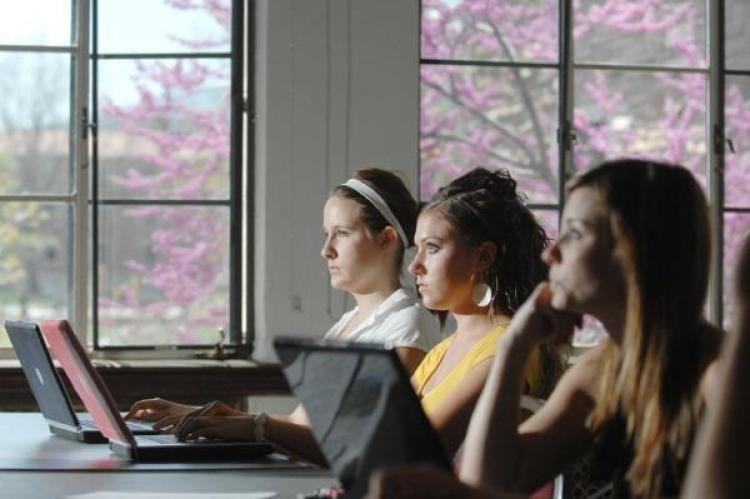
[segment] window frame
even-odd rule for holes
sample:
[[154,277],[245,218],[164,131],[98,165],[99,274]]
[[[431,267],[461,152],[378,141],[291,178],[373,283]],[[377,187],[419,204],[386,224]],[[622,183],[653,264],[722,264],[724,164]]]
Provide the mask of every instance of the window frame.
[[[163,351],[192,351],[212,348],[211,344],[121,345],[101,345],[99,335],[99,309],[97,305],[99,294],[98,244],[93,243],[99,240],[98,232],[99,206],[225,206],[229,208],[229,322],[226,348],[243,351],[246,345],[242,322],[242,280],[243,186],[243,115],[245,107],[245,98],[243,94],[245,26],[243,21],[246,0],[232,0],[232,14],[230,52],[204,52],[198,51],[186,53],[161,52],[137,53],[100,53],[98,49],[98,0],[89,0],[91,4],[92,46],[89,53],[92,70],[91,104],[92,108],[90,128],[92,133],[91,160],[91,259],[90,274],[91,298],[91,343],[93,351],[112,352]],[[145,60],[163,59],[221,59],[230,61],[230,114],[229,163],[229,197],[224,199],[171,199],[103,198],[99,197],[97,128],[98,116],[98,63],[103,60]],[[79,329],[89,321],[77,323]]]
[[[69,312],[77,323],[86,318],[87,294],[86,286],[80,286],[79,270],[87,267],[88,252],[87,231],[87,199],[89,158],[88,157],[87,109],[88,87],[88,53],[89,5],[87,0],[71,1],[70,20],[71,24],[70,43],[65,45],[0,45],[0,52],[44,54],[67,54],[71,57],[69,102],[70,110],[68,141],[71,147],[68,159],[68,172],[73,178],[71,191],[66,194],[14,194],[0,195],[0,203],[35,202],[66,206],[70,214],[68,221],[71,226],[66,236],[72,248],[69,257],[67,273],[68,302]],[[11,348],[0,348],[0,359],[15,357]],[[77,331],[77,336],[84,342],[86,338],[85,329]]]
[[[98,209],[104,205],[228,206],[229,212],[229,325],[222,358],[247,358],[251,352],[254,335],[252,304],[253,300],[252,279],[253,260],[247,256],[252,249],[252,177],[254,162],[253,83],[254,51],[254,0],[232,0],[231,42],[229,52],[98,54],[96,43],[98,23],[96,17],[98,0],[77,0],[71,3],[71,44],[63,46],[31,45],[0,45],[0,52],[65,53],[76,59],[71,71],[69,142],[71,146],[69,161],[70,174],[75,177],[69,194],[0,195],[0,202],[46,202],[67,205],[71,213],[67,236],[72,249],[67,272],[69,314],[77,335],[90,352],[92,358],[137,359],[190,358],[197,355],[212,358],[209,349],[216,351],[216,344],[112,346],[101,345],[98,338],[96,297],[98,293],[97,265]],[[99,60],[177,58],[228,59],[230,68],[230,96],[229,179],[228,196],[220,200],[100,199],[97,186],[97,65]],[[15,358],[12,348],[0,348],[0,358]]]
[[[706,191],[711,219],[711,235],[714,245],[711,260],[707,306],[709,320],[717,324],[724,325],[724,312],[723,308],[724,288],[723,264],[724,260],[724,214],[729,213],[750,213],[750,207],[726,206],[724,200],[724,168],[727,140],[724,117],[725,103],[724,91],[726,75],[750,75],[750,71],[728,70],[725,64],[725,0],[706,0],[706,67],[701,68],[672,65],[582,63],[575,62],[573,32],[573,0],[558,0],[558,39],[559,56],[557,63],[499,62],[480,60],[451,60],[426,58],[422,56],[421,41],[423,5],[420,1],[420,67],[427,65],[447,65],[507,67],[555,67],[559,73],[557,142],[558,152],[558,203],[528,203],[529,208],[536,210],[556,210],[559,218],[566,199],[565,184],[575,173],[573,154],[575,143],[575,130],[573,126],[574,96],[574,81],[577,70],[596,69],[655,73],[660,72],[697,73],[705,75],[707,85],[706,128],[707,162],[705,166],[707,185]],[[421,175],[421,148],[419,154]]]

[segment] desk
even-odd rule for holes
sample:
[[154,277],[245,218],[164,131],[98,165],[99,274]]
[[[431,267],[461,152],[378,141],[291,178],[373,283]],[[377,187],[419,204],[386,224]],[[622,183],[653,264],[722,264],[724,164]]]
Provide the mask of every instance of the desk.
[[251,463],[216,463],[194,464],[182,463],[160,464],[133,464],[112,456],[107,445],[83,444],[49,434],[46,423],[39,413],[0,413],[0,498],[55,498],[95,491],[160,492],[227,492],[277,491],[279,498],[295,498],[297,494],[334,484],[335,480],[326,471],[291,466],[280,461],[270,467],[260,467]]

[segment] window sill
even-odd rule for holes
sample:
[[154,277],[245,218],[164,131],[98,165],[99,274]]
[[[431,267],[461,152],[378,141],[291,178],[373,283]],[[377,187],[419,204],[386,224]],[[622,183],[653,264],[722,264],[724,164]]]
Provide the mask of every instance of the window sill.
[[[289,394],[289,389],[278,365],[260,364],[246,360],[106,360],[94,359],[93,363],[121,409],[129,407],[134,401],[157,396],[186,403],[204,403],[211,400],[220,400],[232,403],[243,403],[248,396]],[[0,360],[0,410],[38,410],[19,363],[14,360]],[[59,370],[74,403],[80,403],[63,372]]]

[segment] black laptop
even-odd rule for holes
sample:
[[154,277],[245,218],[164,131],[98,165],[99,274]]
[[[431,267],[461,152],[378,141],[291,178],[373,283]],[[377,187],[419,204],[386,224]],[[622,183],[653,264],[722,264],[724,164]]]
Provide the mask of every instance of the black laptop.
[[[74,410],[68,394],[51,359],[50,355],[37,324],[31,322],[15,321],[5,321],[5,328],[42,414],[46,420],[52,433],[67,438],[87,443],[107,443],[108,439],[103,435],[96,424],[87,413],[77,414]],[[150,423],[145,422],[141,423],[131,421],[127,424],[134,434],[157,434],[160,432],[153,429]]]
[[450,471],[451,464],[437,434],[425,415],[407,374],[394,350],[375,344],[288,338],[278,338],[273,342],[290,389],[304,405],[315,437],[331,469],[341,482],[348,498],[359,498],[366,494],[370,474],[378,468],[420,462],[431,463]]

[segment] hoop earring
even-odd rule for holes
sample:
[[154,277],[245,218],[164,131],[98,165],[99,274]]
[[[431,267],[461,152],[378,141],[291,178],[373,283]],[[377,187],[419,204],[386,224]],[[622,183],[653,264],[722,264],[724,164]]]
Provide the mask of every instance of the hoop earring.
[[473,285],[472,290],[472,302],[476,305],[480,307],[484,307],[489,306],[492,300],[492,291],[489,285],[482,281],[479,281]]

